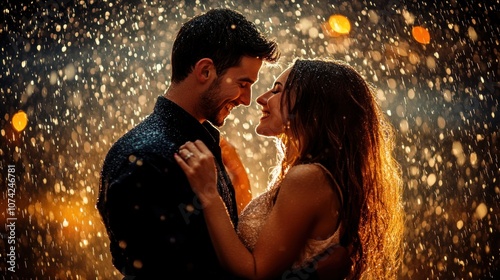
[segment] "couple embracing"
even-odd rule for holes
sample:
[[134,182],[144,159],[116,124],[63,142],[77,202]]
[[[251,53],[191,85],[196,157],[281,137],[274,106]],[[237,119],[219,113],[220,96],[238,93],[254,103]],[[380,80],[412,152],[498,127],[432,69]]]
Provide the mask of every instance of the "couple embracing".
[[295,59],[278,77],[268,91],[255,99],[262,108],[262,115],[255,131],[260,135],[274,138],[279,155],[267,191],[252,199],[248,178],[233,146],[220,137],[219,129],[235,106],[251,104],[252,85],[258,80],[259,72],[264,63],[275,63],[281,58],[277,43],[268,39],[240,13],[227,9],[214,9],[189,20],[181,27],[173,44],[171,58],[171,83],[166,92],[156,100],[154,111],[143,121],[120,138],[110,149],[103,163],[97,207],[107,230],[114,265],[126,279],[386,279],[396,278],[400,266],[402,249],[403,211],[401,200],[401,177],[399,167],[393,156],[393,128],[377,104],[372,88],[354,68],[341,61],[320,59]]

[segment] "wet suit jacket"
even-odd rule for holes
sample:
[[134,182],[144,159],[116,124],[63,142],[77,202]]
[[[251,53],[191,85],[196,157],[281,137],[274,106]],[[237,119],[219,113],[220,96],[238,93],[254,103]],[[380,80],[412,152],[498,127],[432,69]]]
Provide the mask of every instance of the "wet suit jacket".
[[114,266],[124,275],[131,279],[170,279],[174,276],[184,279],[233,279],[221,268],[212,245],[200,204],[191,188],[183,172],[175,161],[173,155],[185,141],[202,140],[215,156],[218,173],[218,190],[225,203],[234,225],[238,224],[234,190],[228,175],[223,167],[219,142],[219,131],[208,122],[201,124],[193,117],[174,103],[163,97],[158,97],[153,113],[123,136],[112,146],[103,163],[97,207],[104,223],[110,240],[110,248]]

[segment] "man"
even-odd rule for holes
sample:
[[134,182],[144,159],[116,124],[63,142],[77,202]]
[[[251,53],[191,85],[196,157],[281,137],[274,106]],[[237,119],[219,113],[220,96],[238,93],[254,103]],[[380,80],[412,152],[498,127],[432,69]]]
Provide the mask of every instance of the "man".
[[[122,137],[112,146],[105,159],[102,170],[97,207],[105,225],[110,239],[110,247],[114,266],[128,279],[170,279],[175,276],[184,279],[233,279],[220,266],[209,236],[200,204],[192,191],[184,174],[175,161],[173,155],[184,142],[200,139],[205,142],[216,158],[218,178],[218,191],[224,201],[235,227],[238,221],[234,189],[222,161],[218,130],[215,126],[222,126],[231,109],[240,105],[248,106],[251,101],[251,87],[257,80],[260,69],[264,62],[275,63],[280,57],[276,42],[264,38],[254,25],[237,12],[226,9],[214,9],[191,19],[181,27],[173,44],[171,59],[172,70],[171,83],[165,94],[157,99],[153,113]],[[182,155],[187,161],[191,155]]]

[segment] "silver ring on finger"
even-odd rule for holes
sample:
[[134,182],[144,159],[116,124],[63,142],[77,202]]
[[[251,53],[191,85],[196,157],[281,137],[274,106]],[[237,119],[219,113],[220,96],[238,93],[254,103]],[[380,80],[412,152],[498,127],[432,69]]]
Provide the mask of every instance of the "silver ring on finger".
[[186,155],[184,158],[184,161],[186,161],[190,159],[190,158],[194,156],[195,155],[191,152],[190,152],[187,154]]

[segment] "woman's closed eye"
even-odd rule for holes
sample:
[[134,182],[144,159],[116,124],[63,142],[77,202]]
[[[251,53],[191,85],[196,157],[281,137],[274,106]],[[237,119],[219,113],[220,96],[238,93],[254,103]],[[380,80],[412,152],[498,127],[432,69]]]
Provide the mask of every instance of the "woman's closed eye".
[[272,92],[270,93],[276,94],[280,93],[282,91],[282,87],[281,83],[275,83],[274,87],[270,90]]
[[248,83],[240,83],[238,84],[240,88],[246,88],[250,86],[250,84]]

